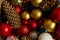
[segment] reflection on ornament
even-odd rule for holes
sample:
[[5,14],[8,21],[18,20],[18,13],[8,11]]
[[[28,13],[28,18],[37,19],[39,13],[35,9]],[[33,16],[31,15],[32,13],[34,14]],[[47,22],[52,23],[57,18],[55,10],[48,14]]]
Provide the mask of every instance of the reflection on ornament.
[[8,36],[6,40],[20,40],[15,36]]
[[34,9],[33,11],[32,9],[31,16],[31,17],[35,19],[39,19],[42,15],[42,11],[38,9]]
[[38,36],[38,33],[35,31],[33,31],[29,33],[29,37],[33,40],[35,39],[36,40]]
[[44,28],[49,32],[53,32],[56,25],[56,23],[50,20],[45,20],[44,23]]
[[39,7],[39,4],[44,0],[31,0],[32,5],[35,7]]
[[39,35],[38,40],[54,40],[50,34],[48,33],[43,33]]
[[22,18],[26,20],[30,19],[30,14],[26,11],[25,10],[22,14]]

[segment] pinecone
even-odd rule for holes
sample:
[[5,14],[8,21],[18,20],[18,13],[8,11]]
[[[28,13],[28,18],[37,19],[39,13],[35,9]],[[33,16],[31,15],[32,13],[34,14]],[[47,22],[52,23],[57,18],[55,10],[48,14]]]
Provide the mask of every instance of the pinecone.
[[11,7],[13,6],[8,3],[10,2],[4,1],[3,1],[2,5],[2,9],[6,15],[8,19],[8,23],[9,21],[8,25],[9,24],[14,28],[19,28],[21,24],[21,21],[19,16],[15,11],[14,7]]
[[58,0],[43,0],[41,4],[40,2],[40,8],[42,8],[44,10],[48,9],[48,8],[57,6],[59,4]]

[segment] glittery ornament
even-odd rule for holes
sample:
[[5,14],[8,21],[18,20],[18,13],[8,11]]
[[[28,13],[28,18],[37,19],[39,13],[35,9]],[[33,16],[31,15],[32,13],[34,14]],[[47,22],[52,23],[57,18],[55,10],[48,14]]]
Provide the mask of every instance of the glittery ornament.
[[44,23],[44,28],[49,32],[53,32],[55,28],[56,24],[56,23],[51,20],[47,19],[49,20],[45,20]]
[[33,40],[37,40],[38,34],[36,31],[33,31],[29,33],[29,37]]
[[23,25],[21,27],[17,29],[17,34],[20,35],[27,35],[29,32],[29,28],[28,30],[27,26]]
[[26,20],[30,19],[30,15],[29,12],[25,11],[22,13],[22,18]]
[[31,16],[32,18],[37,20],[38,19],[42,16],[42,11],[38,9],[34,9],[33,11],[32,9]]
[[12,27],[6,23],[2,23],[4,24],[1,24],[0,31],[1,35],[5,36],[10,35],[12,31]]
[[19,15],[14,11],[16,10],[12,7],[13,6],[8,3],[10,2],[4,1],[3,1],[2,5],[2,9],[7,17],[9,23],[14,29],[15,27],[15,29],[20,27],[21,23],[21,21]]
[[43,33],[39,35],[38,40],[54,40],[50,34],[48,33]]

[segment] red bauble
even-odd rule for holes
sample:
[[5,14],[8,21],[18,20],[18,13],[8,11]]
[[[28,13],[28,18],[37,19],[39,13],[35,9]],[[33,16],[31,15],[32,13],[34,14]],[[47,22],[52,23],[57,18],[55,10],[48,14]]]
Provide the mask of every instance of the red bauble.
[[29,28],[28,30],[27,26],[23,25],[18,29],[17,30],[17,34],[20,35],[27,35],[29,32]]
[[22,25],[27,25],[28,21],[26,20],[22,20]]
[[37,24],[35,20],[30,20],[28,23],[28,27],[33,30],[35,30],[37,28]]
[[50,15],[50,18],[55,22],[59,22],[60,20],[60,8],[56,8],[55,10],[54,8],[52,15]]
[[1,25],[0,30],[0,34],[4,36],[10,35],[12,31],[12,27],[6,23],[5,23]]
[[21,10],[19,6],[15,6],[15,10],[18,14],[22,11]]

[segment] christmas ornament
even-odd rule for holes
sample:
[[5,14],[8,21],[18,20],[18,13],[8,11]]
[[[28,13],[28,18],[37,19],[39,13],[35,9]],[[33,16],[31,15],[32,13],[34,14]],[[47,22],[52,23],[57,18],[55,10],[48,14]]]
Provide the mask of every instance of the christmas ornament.
[[2,23],[4,24],[1,24],[0,31],[1,35],[5,36],[10,35],[12,31],[12,27],[6,23]]
[[51,20],[47,19],[49,20],[45,20],[44,23],[44,28],[49,32],[53,32],[55,28],[56,24],[56,23]]
[[27,35],[29,32],[29,28],[28,30],[27,26],[23,25],[21,27],[17,29],[17,34],[20,35]]
[[42,15],[42,11],[38,9],[34,9],[33,11],[32,9],[31,16],[31,17],[35,19],[39,19]]
[[28,23],[28,21],[26,20],[22,20],[22,25],[27,25]]
[[60,20],[60,8],[55,8],[50,16],[51,19],[55,22],[59,22]]
[[22,14],[22,18],[26,20],[30,19],[30,14],[26,11],[25,10]]
[[24,36],[20,39],[23,40],[31,40],[28,36]]
[[38,34],[36,31],[33,31],[29,33],[29,37],[33,40],[37,40]]
[[19,13],[21,12],[21,10],[19,6],[15,6],[16,13],[20,14]]
[[54,40],[50,34],[48,33],[43,33],[39,35],[38,40]]
[[8,40],[20,40],[15,36],[9,36],[5,39]]
[[2,9],[6,15],[9,23],[13,28],[19,28],[21,24],[21,21],[19,16],[15,11],[15,9],[8,3],[10,2],[4,1],[3,1],[2,5]]
[[37,26],[37,24],[35,20],[30,20],[28,23],[28,25],[29,29],[36,30]]
[[39,4],[42,3],[43,0],[31,0],[32,5],[35,7],[39,7]]
[[22,0],[11,0],[11,4],[15,6],[17,5],[21,6],[23,2]]

